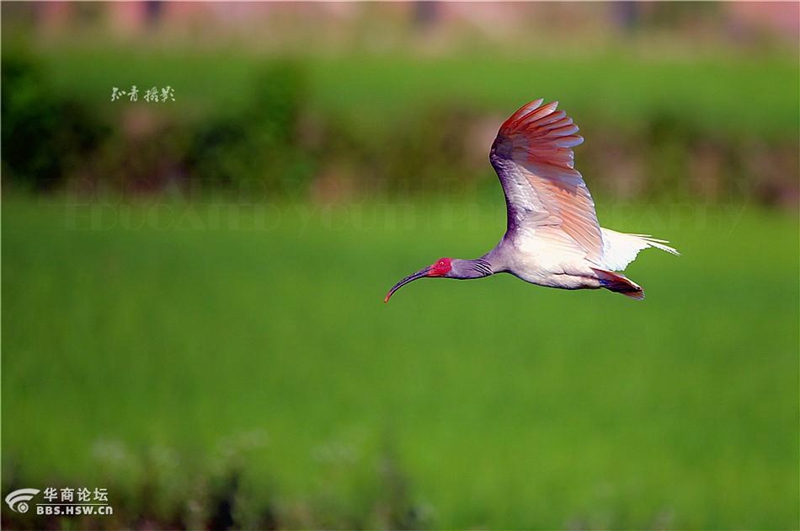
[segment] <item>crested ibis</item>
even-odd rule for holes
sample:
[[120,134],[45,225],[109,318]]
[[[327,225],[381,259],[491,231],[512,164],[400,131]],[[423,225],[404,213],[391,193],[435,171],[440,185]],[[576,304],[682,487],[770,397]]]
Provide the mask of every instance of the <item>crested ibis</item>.
[[641,250],[652,247],[674,254],[680,254],[667,241],[640,234],[627,234],[599,227],[593,199],[580,173],[574,167],[573,148],[583,142],[577,127],[564,111],[557,111],[558,101],[543,105],[543,99],[538,99],[523,106],[503,123],[490,150],[489,159],[498,176],[505,195],[507,214],[507,229],[501,240],[491,251],[474,260],[443,258],[400,281],[390,289],[385,298],[384,303],[402,286],[421,278],[477,279],[499,273],[509,273],[527,282],[541,286],[571,290],[604,288],[638,300],[644,299],[644,291],[639,285],[620,273],[633,261]]

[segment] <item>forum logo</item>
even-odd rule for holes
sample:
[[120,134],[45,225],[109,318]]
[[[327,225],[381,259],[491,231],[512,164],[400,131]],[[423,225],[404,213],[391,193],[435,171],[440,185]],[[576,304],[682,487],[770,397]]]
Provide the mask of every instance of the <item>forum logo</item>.
[[[109,505],[108,492],[106,488],[68,487],[48,487],[43,489],[27,488],[15,490],[5,497],[5,502],[12,511],[23,514],[29,511],[34,506],[36,515],[57,516],[90,515],[113,515],[113,508]],[[31,501],[36,497],[37,501]]]
[[25,513],[29,510],[29,506],[28,502],[41,491],[39,489],[29,488],[24,488],[13,491],[5,497],[5,501],[12,510],[19,513]]

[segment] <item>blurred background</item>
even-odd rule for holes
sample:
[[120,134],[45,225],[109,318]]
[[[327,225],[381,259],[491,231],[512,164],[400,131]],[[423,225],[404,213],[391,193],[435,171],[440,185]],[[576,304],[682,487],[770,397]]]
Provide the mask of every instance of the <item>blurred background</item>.
[[[18,488],[107,487],[114,516],[47,517],[1,509],[5,528],[536,528],[795,529],[800,518],[798,351],[800,283],[798,232],[800,109],[800,6],[796,3],[442,3],[205,3],[147,1],[2,3],[2,495]],[[670,239],[683,256],[645,252],[627,271],[649,295],[642,304],[607,292],[565,292],[533,287],[505,275],[474,282],[424,282],[404,289],[385,307],[380,300],[395,281],[442,256],[477,257],[496,244],[506,227],[502,192],[488,161],[488,149],[501,122],[521,105],[538,97],[560,101],[587,140],[575,153],[603,226]]]

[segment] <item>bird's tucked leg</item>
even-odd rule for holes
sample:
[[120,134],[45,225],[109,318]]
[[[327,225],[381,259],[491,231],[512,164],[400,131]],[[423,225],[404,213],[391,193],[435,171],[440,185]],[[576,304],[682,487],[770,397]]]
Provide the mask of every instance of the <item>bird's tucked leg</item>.
[[595,268],[591,268],[596,274],[601,286],[613,292],[617,292],[634,299],[640,300],[644,299],[644,292],[641,287],[626,277],[617,273]]

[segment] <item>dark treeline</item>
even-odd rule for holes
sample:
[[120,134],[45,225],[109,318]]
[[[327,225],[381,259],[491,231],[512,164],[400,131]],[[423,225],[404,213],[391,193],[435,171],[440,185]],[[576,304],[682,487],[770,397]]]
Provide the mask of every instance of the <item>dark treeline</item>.
[[[408,197],[439,192],[472,194],[487,187],[491,173],[486,157],[489,146],[477,143],[472,130],[489,120],[465,103],[450,102],[411,109],[393,126],[366,132],[358,124],[329,112],[313,111],[307,105],[311,82],[300,60],[273,60],[262,63],[251,98],[238,110],[188,118],[154,115],[142,108],[112,114],[56,91],[36,57],[28,52],[4,52],[2,67],[2,167],[6,185],[36,193],[65,192],[92,195],[152,196],[167,193],[190,197],[224,193],[271,199],[309,199],[330,202],[372,197]],[[797,202],[797,138],[765,140],[701,130],[683,116],[656,109],[650,115],[641,117],[638,127],[622,131],[607,123],[580,123],[589,141],[577,150],[578,164],[594,192],[625,200],[699,199],[713,202],[752,201],[771,206],[795,206]]]

